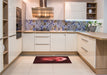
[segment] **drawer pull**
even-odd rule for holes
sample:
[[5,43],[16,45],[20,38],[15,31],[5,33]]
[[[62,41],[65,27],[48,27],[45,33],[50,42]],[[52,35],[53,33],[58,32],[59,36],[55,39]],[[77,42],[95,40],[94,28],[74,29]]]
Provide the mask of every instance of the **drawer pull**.
[[49,36],[35,36],[41,38],[47,38],[51,36]]
[[84,49],[86,48],[81,47],[84,51],[88,52],[88,50]]
[[50,45],[48,44],[35,44],[38,45]]
[[88,42],[88,40],[82,38],[83,41]]

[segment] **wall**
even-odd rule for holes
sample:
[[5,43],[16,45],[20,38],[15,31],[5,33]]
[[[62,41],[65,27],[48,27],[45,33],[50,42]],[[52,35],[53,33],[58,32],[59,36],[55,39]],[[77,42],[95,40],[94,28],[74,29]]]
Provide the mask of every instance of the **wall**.
[[16,0],[16,7],[22,8],[22,0]]
[[107,0],[104,0],[104,32],[107,33]]
[[[89,21],[72,21],[58,20],[26,20],[25,30],[29,30],[38,31],[51,31],[52,30],[61,31],[59,30],[64,31],[86,31],[87,27],[86,29],[86,25],[87,25]],[[94,22],[93,20],[92,22]],[[97,29],[96,31],[98,31]]]
[[[50,7],[54,7],[54,17],[55,15],[54,19],[59,20],[63,20],[64,18],[64,2],[65,0],[52,0],[48,0],[48,6]],[[39,0],[24,0],[26,4],[26,9],[27,7],[26,12],[26,19],[29,20],[33,19],[32,16],[32,12],[31,8],[34,7],[38,7],[39,5]],[[71,1],[75,2],[73,1],[78,2],[76,1],[83,2],[91,2],[94,0],[67,0],[65,1]]]

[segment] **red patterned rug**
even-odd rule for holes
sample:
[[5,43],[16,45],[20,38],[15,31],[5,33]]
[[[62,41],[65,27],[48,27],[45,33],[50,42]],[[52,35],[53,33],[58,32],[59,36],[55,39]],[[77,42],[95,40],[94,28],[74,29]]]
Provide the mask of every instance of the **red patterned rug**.
[[64,56],[36,56],[36,57],[33,63],[35,64],[44,63],[72,63],[69,58],[70,57]]

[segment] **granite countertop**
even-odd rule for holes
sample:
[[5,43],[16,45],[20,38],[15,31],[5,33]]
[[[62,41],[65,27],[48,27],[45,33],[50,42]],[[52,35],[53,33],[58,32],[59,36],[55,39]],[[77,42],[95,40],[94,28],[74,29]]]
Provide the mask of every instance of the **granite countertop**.
[[97,39],[98,40],[107,40],[107,33],[95,32],[82,32],[70,31],[21,31],[24,33],[75,33],[87,36],[93,38]]

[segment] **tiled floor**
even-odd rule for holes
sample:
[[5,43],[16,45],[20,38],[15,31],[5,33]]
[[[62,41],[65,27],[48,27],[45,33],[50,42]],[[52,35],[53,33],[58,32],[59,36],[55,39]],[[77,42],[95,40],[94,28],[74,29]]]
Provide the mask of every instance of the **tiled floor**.
[[4,75],[95,75],[91,69],[79,58],[81,57],[75,56],[69,56],[70,60],[71,58],[72,64],[33,64],[33,63],[35,56],[20,56],[18,60],[7,69],[3,74]]

